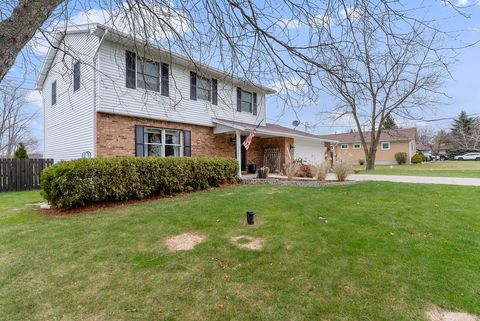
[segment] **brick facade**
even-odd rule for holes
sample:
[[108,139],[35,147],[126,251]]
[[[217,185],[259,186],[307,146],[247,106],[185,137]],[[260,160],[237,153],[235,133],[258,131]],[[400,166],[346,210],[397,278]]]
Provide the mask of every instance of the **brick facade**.
[[[135,125],[141,125],[168,129],[187,130],[191,130],[191,140],[192,156],[235,157],[236,149],[233,134],[214,134],[211,127],[202,126],[171,122],[141,118],[111,114],[97,112],[96,129],[97,127],[96,144],[96,153],[97,157],[135,156]],[[262,138],[257,136],[253,140],[251,145],[247,153],[247,164],[255,163],[258,167],[263,166],[263,153],[266,148],[280,148],[281,152],[281,165],[288,161],[288,151],[293,143],[293,138],[280,137]]]

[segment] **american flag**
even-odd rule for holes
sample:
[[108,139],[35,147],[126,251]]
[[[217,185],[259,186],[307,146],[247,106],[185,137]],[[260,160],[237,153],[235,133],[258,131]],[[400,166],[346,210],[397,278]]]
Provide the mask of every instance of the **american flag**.
[[256,129],[260,126],[261,122],[260,122],[247,137],[244,141],[243,144],[243,145],[247,151],[248,150],[250,146],[252,141],[256,134]]

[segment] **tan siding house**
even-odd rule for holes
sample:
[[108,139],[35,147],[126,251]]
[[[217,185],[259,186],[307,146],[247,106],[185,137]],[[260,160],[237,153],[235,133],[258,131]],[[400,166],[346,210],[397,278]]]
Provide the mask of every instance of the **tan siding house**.
[[[399,152],[403,152],[407,153],[407,163],[410,163],[411,157],[416,153],[416,128],[403,128],[405,129],[384,130],[381,135],[379,143],[377,147],[376,160],[376,164],[396,164],[395,154]],[[347,160],[354,164],[358,164],[362,161],[365,161],[365,155],[361,143],[360,135],[356,132],[346,133],[326,135],[319,136],[322,138],[335,140],[339,142],[335,145],[332,145],[331,152],[331,156],[335,159],[339,158]],[[370,132],[366,132],[365,135],[368,143],[370,140]]]

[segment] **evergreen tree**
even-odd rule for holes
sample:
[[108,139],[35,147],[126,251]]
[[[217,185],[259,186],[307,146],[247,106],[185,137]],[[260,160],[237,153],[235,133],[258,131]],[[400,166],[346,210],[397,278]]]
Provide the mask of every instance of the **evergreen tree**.
[[382,129],[386,130],[393,129],[398,129],[398,127],[395,122],[391,114],[388,114],[385,118],[383,122]]
[[28,159],[28,155],[24,144],[21,142],[20,142],[17,149],[14,154],[14,158],[17,159]]
[[453,125],[451,129],[452,136],[457,147],[458,148],[462,148],[466,149],[470,148],[470,141],[472,137],[475,120],[473,117],[469,117],[465,111],[461,111],[457,119],[455,119]]

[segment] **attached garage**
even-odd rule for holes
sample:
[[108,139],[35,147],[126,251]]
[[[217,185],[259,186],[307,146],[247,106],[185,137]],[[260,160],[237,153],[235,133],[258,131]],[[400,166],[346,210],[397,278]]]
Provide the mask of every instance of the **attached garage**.
[[325,145],[324,141],[316,140],[309,138],[306,139],[302,138],[294,138],[295,156],[296,160],[300,158],[305,162],[309,164],[318,164],[322,162],[325,158]]

